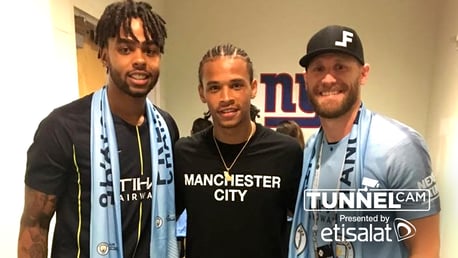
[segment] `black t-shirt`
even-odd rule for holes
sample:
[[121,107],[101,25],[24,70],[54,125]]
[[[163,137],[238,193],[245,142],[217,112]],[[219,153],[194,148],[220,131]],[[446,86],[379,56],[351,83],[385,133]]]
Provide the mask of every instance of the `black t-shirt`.
[[[183,208],[187,209],[187,243],[186,258],[277,258],[282,257],[282,249],[285,242],[287,222],[286,216],[288,208],[294,207],[302,165],[302,149],[294,138],[281,134],[257,124],[256,131],[247,146],[231,169],[232,178],[230,182],[225,181],[223,173],[225,169],[219,155],[212,137],[212,128],[207,129],[200,133],[178,140],[175,146],[176,199],[178,212]],[[229,166],[243,145],[230,145],[219,142],[219,146],[228,166]]]
[[[90,206],[91,202],[90,119],[90,113],[92,94],[54,110],[41,122],[34,136],[34,140],[27,153],[27,165],[25,179],[26,185],[39,191],[57,196],[56,219],[52,249],[52,257],[76,257],[77,252],[81,252],[81,257],[89,257]],[[151,153],[148,121],[139,126],[132,126],[116,116],[113,116],[115,126],[120,165],[121,193],[121,205],[123,236],[124,257],[149,257],[151,215]],[[174,120],[169,114],[157,108],[165,120],[169,129],[172,144],[179,138],[178,129]]]

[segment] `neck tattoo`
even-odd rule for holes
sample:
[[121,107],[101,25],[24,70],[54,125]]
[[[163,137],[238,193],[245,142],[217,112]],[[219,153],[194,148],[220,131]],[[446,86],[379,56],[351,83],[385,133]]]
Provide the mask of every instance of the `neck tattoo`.
[[217,149],[218,153],[223,164],[225,168],[225,171],[223,171],[224,175],[226,181],[230,181],[232,180],[232,176],[230,173],[231,168],[232,168],[240,156],[244,149],[245,149],[254,133],[254,127],[250,121],[250,123],[251,129],[250,134],[244,145],[242,147],[238,154],[236,156],[232,163],[228,167],[227,165],[222,154],[218,144],[214,135],[213,133],[213,140]]

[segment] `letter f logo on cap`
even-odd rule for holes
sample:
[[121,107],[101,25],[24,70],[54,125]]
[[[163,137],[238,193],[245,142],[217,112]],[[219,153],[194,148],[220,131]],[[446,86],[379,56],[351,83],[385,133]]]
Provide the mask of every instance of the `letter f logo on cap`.
[[347,43],[350,42],[352,42],[353,34],[352,32],[347,31],[343,30],[342,33],[342,41],[335,41],[335,44],[336,46],[347,47]]

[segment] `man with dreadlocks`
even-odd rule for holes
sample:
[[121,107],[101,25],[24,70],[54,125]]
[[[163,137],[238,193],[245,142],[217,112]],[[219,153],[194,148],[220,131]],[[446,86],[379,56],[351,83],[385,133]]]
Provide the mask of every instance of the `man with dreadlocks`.
[[302,164],[302,150],[297,141],[285,135],[279,134],[252,121],[250,117],[250,101],[256,96],[257,83],[253,76],[252,62],[245,51],[229,43],[211,48],[203,57],[200,63],[198,72],[199,80],[198,91],[202,102],[207,104],[213,122],[212,126],[197,134],[178,140],[175,146],[175,160],[177,213],[186,207],[187,213],[187,233],[186,258],[280,258],[286,249],[287,210],[292,208],[296,197],[298,181]]
[[176,123],[169,114],[155,106],[146,98],[158,81],[161,55],[164,51],[166,32],[164,20],[154,12],[149,4],[143,2],[123,1],[108,5],[97,24],[95,40],[99,48],[98,56],[107,69],[107,84],[96,92],[54,110],[40,123],[28,152],[25,179],[25,202],[18,242],[18,257],[47,257],[47,243],[50,220],[56,213],[56,221],[51,253],[51,257],[152,257],[157,258],[178,257],[175,230],[174,187],[172,145],[179,137]]

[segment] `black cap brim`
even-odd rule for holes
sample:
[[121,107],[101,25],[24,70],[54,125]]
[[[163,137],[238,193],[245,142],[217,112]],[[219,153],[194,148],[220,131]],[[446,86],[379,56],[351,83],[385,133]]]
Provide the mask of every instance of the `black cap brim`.
[[352,51],[347,51],[343,49],[339,49],[333,48],[331,49],[328,48],[324,49],[320,49],[307,54],[302,57],[299,61],[300,66],[307,68],[309,64],[316,56],[327,53],[343,53],[351,56],[355,58],[359,63],[364,64],[364,61],[362,60],[351,52]]

